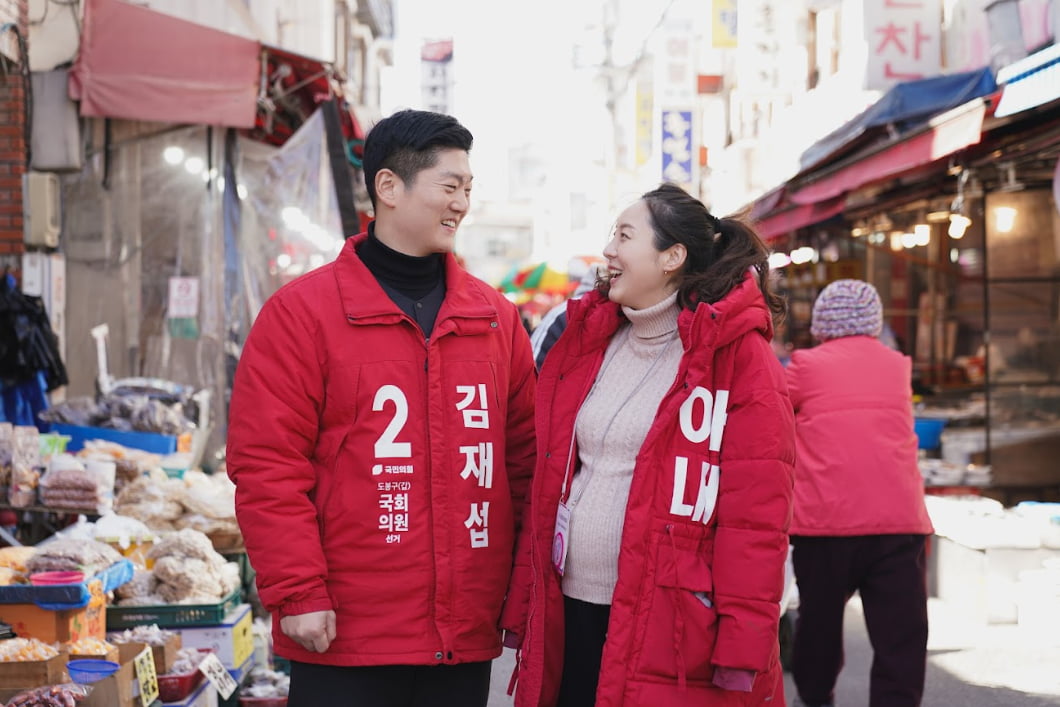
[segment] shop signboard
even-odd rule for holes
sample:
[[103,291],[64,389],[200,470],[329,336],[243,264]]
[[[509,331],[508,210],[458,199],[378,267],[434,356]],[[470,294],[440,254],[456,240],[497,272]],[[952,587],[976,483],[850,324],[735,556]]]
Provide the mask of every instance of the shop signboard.
[[937,75],[941,73],[941,0],[867,0],[864,4],[864,30],[869,53],[866,71],[866,90],[885,90],[898,83]]
[[713,48],[718,49],[735,48],[737,44],[737,0],[712,0],[712,26],[711,39]]
[[663,181],[675,183],[690,191],[692,186],[693,174],[692,156],[693,152],[692,143],[693,131],[692,112],[688,110],[662,110],[661,129],[662,177]]

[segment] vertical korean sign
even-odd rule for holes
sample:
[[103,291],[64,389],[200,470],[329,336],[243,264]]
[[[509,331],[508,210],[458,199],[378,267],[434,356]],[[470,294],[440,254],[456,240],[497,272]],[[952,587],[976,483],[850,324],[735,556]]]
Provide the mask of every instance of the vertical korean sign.
[[692,159],[693,149],[692,139],[693,133],[692,112],[681,110],[663,110],[661,124],[662,179],[679,185],[688,190],[692,189],[693,171]]
[[883,91],[897,83],[938,75],[941,71],[941,0],[864,0],[865,34],[868,47],[868,61],[866,73],[866,89]]
[[712,0],[711,29],[711,44],[714,49],[729,49],[737,47],[737,0]]
[[167,320],[170,337],[184,339],[196,339],[199,335],[198,322],[200,282],[198,277],[169,277],[167,312]]
[[447,39],[441,40],[425,42],[421,48],[421,69],[422,83],[421,88],[424,107],[428,110],[441,113],[450,113],[450,92],[451,82],[450,69],[453,58],[453,39]]

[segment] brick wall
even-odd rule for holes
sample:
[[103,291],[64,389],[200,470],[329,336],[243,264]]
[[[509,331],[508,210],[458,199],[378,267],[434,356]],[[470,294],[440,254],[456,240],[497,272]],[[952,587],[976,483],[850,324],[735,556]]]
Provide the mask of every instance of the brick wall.
[[[25,97],[21,67],[0,55],[0,62],[6,62],[6,71],[0,71],[0,256],[17,255],[23,251],[23,208],[21,178],[25,168],[27,146],[24,139],[25,119]],[[17,24],[24,38],[28,36],[27,11],[28,0],[0,0],[0,26],[12,21]],[[18,48],[14,33],[6,30],[2,41],[7,53],[18,53]],[[15,267],[18,261],[9,263]]]

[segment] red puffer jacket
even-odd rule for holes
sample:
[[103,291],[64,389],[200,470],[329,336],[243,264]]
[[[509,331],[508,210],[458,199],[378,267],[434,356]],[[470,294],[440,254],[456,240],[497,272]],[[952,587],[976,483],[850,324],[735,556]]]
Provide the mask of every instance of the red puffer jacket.
[[[489,286],[466,273],[450,255],[446,259],[447,292],[430,339],[388,297],[355,253],[365,234],[349,241],[337,259],[284,287],[268,301],[255,322],[238,365],[230,411],[227,468],[236,486],[237,515],[264,605],[274,613],[275,652],[298,661],[336,665],[433,664],[484,661],[500,655],[499,614],[512,567],[514,538],[534,464],[533,404],[536,379],[528,338],[514,307]],[[279,617],[331,609],[337,613],[337,636],[326,654],[309,653],[281,633]]]
[[[679,331],[685,348],[676,379],[664,399],[637,459],[625,515],[618,570],[596,702],[597,707],[784,704],[777,635],[792,497],[794,422],[781,368],[768,343],[772,330],[771,318],[753,278],[749,278],[719,302],[679,314]],[[561,585],[550,560],[557,506],[566,467],[578,459],[573,439],[575,415],[598,372],[608,342],[621,321],[618,307],[594,293],[569,305],[569,326],[550,354],[540,375],[537,402],[538,462],[531,489],[530,514],[520,537],[516,569],[501,626],[523,638],[517,668],[516,707],[550,707],[556,703],[562,671],[564,622]],[[752,693],[726,691],[711,685],[715,666],[756,671]]]

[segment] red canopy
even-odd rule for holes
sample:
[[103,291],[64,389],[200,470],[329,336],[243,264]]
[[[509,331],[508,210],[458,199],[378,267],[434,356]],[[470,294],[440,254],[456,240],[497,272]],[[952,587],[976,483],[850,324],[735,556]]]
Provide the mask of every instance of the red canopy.
[[69,90],[71,98],[81,101],[81,115],[176,123],[191,123],[248,128],[254,127],[262,46],[258,42],[203,26],[118,0],[86,0],[80,50],[70,75]]
[[792,202],[802,205],[810,205],[845,194],[871,182],[894,176],[946,157],[961,149],[980,142],[986,105],[981,99],[976,100],[933,119],[927,128],[909,136],[903,136],[894,143],[865,156],[860,156],[852,163],[830,170],[807,185],[792,188],[789,195]]

